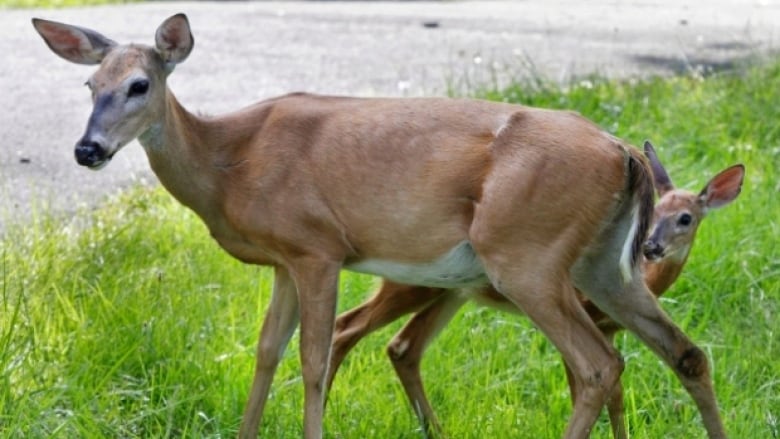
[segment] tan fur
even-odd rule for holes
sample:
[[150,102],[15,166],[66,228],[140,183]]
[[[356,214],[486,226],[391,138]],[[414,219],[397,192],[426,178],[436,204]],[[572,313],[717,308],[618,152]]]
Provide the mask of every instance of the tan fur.
[[[404,285],[384,280],[379,290],[365,303],[339,316],[336,322],[333,343],[333,350],[328,376],[328,387],[332,385],[333,379],[346,355],[363,337],[411,312],[417,313],[388,345],[388,353],[412,405],[417,413],[425,430],[430,433],[441,433],[441,427],[425,394],[419,367],[426,347],[454,314],[467,297],[481,305],[519,314],[519,309],[492,286],[456,293],[443,289]],[[642,258],[644,279],[648,287],[656,297],[660,297],[678,278],[686,262],[707,207],[697,193],[673,187],[664,168],[653,154],[652,161],[658,173],[664,174],[655,183],[661,197],[655,207],[652,216],[653,225],[677,221],[683,213],[691,214],[692,221],[689,227],[666,227],[659,229],[654,237],[665,249],[665,255],[661,259],[652,261]],[[626,438],[622,390],[619,382],[613,390],[607,404],[614,437],[619,439]],[[611,341],[616,333],[623,328],[597,307],[583,293],[577,293],[584,308],[603,334]],[[714,178],[701,193],[705,193],[709,189],[720,192],[730,191],[732,195],[721,195],[729,202],[738,195],[741,178],[731,176],[739,166],[728,169]],[[566,369],[573,401],[577,393],[577,385],[567,365]],[[403,352],[399,352],[397,346],[404,346]]]
[[633,216],[633,211],[648,212],[643,194],[651,185],[645,162],[626,159],[627,146],[576,114],[473,100],[439,99],[361,99],[295,94],[269,100],[225,116],[204,119],[185,111],[165,85],[166,76],[191,53],[193,40],[186,17],[182,13],[166,20],[156,32],[156,47],[119,45],[93,31],[36,19],[33,23],[55,53],[75,63],[102,63],[89,82],[96,102],[84,136],[76,145],[76,157],[80,164],[98,169],[134,137],[139,139],[159,180],[177,199],[200,215],[219,245],[242,262],[275,266],[275,287],[258,344],[255,374],[239,436],[255,438],[276,366],[297,323],[301,322],[301,352],[304,392],[304,436],[321,438],[324,389],[334,320],[339,269],[366,260],[381,261],[403,264],[430,264],[457,247],[476,257],[491,285],[533,320],[563,355],[578,389],[566,438],[586,438],[623,367],[618,354],[589,318],[576,295],[575,283],[610,316],[636,333],[673,368],[699,405],[710,437],[725,437],[705,363],[696,348],[659,309],[635,268],[629,279],[621,278],[620,255],[626,241],[636,239],[628,229],[641,229],[650,219]]

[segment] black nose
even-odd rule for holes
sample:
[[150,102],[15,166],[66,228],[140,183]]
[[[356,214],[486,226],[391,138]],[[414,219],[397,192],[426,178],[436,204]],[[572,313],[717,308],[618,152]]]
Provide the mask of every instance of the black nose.
[[106,153],[104,148],[97,142],[83,139],[75,146],[75,157],[77,162],[81,165],[91,167],[106,161]]
[[643,245],[643,252],[645,257],[649,260],[656,260],[662,258],[665,250],[664,247],[657,242],[652,240],[646,240]]

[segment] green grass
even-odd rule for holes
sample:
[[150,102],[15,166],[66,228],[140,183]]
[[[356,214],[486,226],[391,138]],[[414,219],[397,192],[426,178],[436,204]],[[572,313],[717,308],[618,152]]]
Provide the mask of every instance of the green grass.
[[[256,335],[269,299],[271,271],[237,263],[220,250],[199,220],[162,191],[137,188],[106,202],[102,207],[65,220],[42,214],[38,221],[6,231],[0,249],[0,437],[230,437],[236,434],[251,378]],[[663,301],[665,309],[710,354],[716,388],[729,434],[736,438],[777,438],[780,434],[780,315],[780,259],[778,247],[780,136],[780,63],[723,73],[706,79],[684,77],[621,82],[592,79],[561,88],[541,81],[525,81],[506,90],[484,92],[491,98],[580,111],[608,130],[637,144],[651,138],[677,185],[698,190],[712,174],[737,161],[747,164],[747,177],[741,198],[705,221],[686,271]],[[431,400],[451,438],[513,437],[556,438],[562,434],[571,406],[558,354],[525,319],[467,306],[431,347],[423,365]],[[395,325],[367,338],[347,360],[335,383],[326,415],[326,438],[418,438],[416,421],[384,355],[384,344],[399,326]],[[617,338],[628,365],[624,377],[628,419],[632,438],[699,438],[705,435],[694,406],[671,372],[629,334]],[[302,390],[296,338],[277,372],[262,426],[264,437],[295,437],[301,434]],[[361,302],[376,281],[368,276],[343,274],[340,310]],[[610,437],[605,416],[597,424],[594,437]]]

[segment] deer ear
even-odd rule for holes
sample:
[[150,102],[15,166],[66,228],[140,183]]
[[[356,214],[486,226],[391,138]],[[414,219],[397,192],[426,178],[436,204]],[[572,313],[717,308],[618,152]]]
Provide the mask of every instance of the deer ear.
[[660,162],[653,146],[649,141],[645,141],[644,146],[644,152],[648,159],[649,159],[654,178],[654,185],[660,197],[662,196],[667,192],[674,189],[674,186],[664,167]]
[[158,28],[156,32],[155,39],[157,49],[166,63],[170,65],[178,64],[186,59],[192,50],[194,45],[194,40],[190,30],[189,22],[185,14],[181,13],[170,17],[163,22]]
[[737,164],[722,171],[710,180],[699,195],[699,200],[706,209],[713,209],[721,207],[730,203],[740,194],[744,178],[745,170],[743,164]]
[[117,46],[115,42],[96,32],[91,30],[48,20],[33,18],[32,23],[36,30],[42,37],[51,50],[59,56],[73,63],[91,65],[100,63],[110,48]]

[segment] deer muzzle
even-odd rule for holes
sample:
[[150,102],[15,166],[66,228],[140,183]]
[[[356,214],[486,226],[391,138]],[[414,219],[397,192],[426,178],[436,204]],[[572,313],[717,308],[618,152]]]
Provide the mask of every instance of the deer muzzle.
[[665,254],[665,247],[651,237],[651,238],[644,242],[643,247],[643,253],[646,259],[650,261],[658,260],[663,258]]
[[110,157],[104,147],[98,142],[86,139],[82,139],[77,144],[75,148],[75,158],[79,165],[85,166],[91,169],[99,169],[109,162]]

